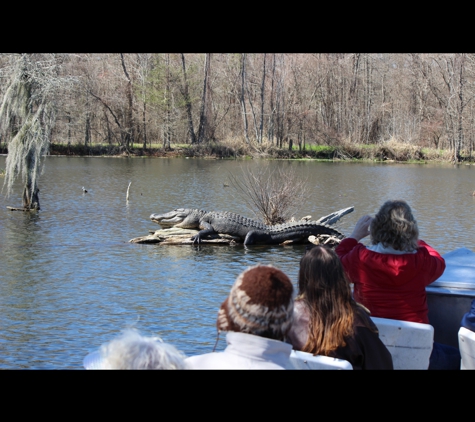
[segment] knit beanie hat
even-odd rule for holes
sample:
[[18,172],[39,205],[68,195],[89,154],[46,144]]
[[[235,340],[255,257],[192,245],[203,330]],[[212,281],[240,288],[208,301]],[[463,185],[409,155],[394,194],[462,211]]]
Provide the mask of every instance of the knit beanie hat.
[[269,265],[257,265],[247,269],[238,276],[227,299],[223,302],[218,313],[217,326],[218,331],[230,331],[247,333],[268,338],[282,340],[290,327],[292,322],[293,314],[293,286],[289,278],[281,270]]

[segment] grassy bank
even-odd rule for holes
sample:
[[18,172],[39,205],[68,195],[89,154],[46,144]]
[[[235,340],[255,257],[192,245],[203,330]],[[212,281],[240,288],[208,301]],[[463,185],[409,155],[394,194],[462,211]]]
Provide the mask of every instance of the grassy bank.
[[[56,143],[50,145],[50,155],[83,156],[138,156],[161,157],[198,157],[224,159],[260,157],[274,159],[298,159],[337,160],[347,160],[410,162],[420,163],[433,161],[448,162],[452,161],[453,155],[450,151],[419,147],[402,143],[390,142],[376,145],[354,144],[342,144],[337,146],[319,145],[308,145],[304,148],[294,145],[291,150],[287,146],[280,148],[270,144],[250,145],[241,140],[230,140],[229,142],[217,143],[204,143],[199,145],[179,144],[173,144],[167,149],[161,147],[143,148],[143,145],[135,144],[126,152],[124,148],[103,144],[94,144],[86,146],[75,144],[71,145]],[[474,162],[474,155],[470,155],[467,151],[462,151],[463,162]],[[7,148],[2,148],[1,153],[8,153]]]

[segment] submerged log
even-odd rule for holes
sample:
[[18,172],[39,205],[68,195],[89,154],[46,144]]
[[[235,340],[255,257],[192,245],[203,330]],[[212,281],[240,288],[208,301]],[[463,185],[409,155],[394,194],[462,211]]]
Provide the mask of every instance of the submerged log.
[[7,206],[6,208],[12,211],[20,211],[27,212],[36,211],[36,208],[28,209],[30,208],[22,207],[13,207]]

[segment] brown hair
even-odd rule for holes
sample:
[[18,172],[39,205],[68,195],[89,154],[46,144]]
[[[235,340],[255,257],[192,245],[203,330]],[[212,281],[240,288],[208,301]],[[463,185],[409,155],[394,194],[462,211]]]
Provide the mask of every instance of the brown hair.
[[345,337],[354,335],[354,327],[355,313],[360,312],[359,307],[352,297],[350,285],[339,258],[333,250],[321,245],[310,248],[300,261],[298,285],[299,289],[299,300],[303,300],[307,306],[310,313],[309,334],[307,341],[302,350],[313,354],[328,355],[339,347],[346,345]]
[[389,246],[397,250],[411,252],[418,248],[418,239],[419,233],[417,223],[413,216],[411,209],[405,201],[401,200],[391,200],[384,203],[371,223],[370,228],[371,242],[374,244],[382,243],[385,248]]

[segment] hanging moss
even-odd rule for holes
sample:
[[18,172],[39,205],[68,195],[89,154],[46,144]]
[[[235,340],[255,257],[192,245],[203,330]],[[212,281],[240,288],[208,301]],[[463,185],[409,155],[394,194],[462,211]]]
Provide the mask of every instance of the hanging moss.
[[[21,176],[24,186],[22,198],[24,209],[40,209],[38,194],[38,179],[43,167],[42,156],[48,151],[54,120],[54,110],[52,96],[54,85],[51,81],[51,74],[46,73],[28,54],[21,54],[15,61],[10,84],[5,93],[0,109],[0,128],[2,136],[9,140],[5,172],[4,186],[8,197],[12,192],[13,184],[17,177]],[[48,67],[49,73],[52,67]]]

